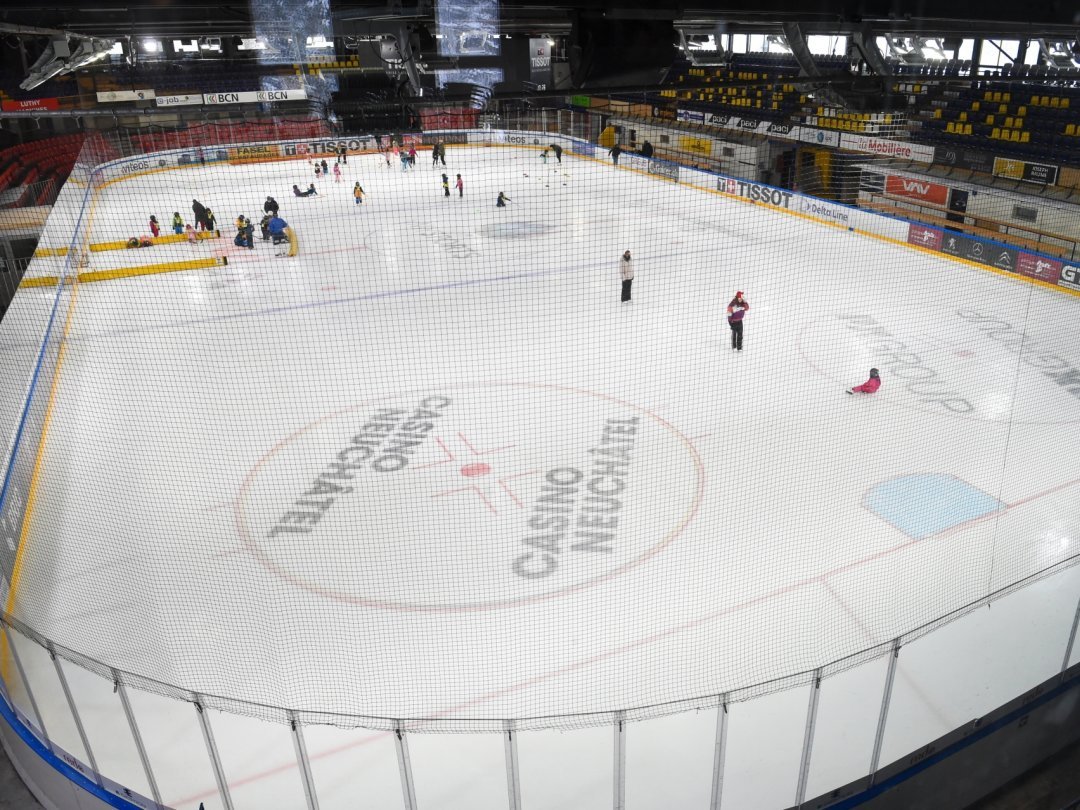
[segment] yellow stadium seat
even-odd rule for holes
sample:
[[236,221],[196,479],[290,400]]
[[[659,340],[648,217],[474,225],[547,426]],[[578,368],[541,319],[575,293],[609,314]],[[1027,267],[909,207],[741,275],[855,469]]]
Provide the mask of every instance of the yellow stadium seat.
[[1014,126],[1018,129],[1024,129],[1024,119],[1017,116],[1014,120]]
[[1022,105],[1018,107],[1017,114],[1021,117],[1025,117],[1027,114],[1027,107]]
[[990,91],[985,91],[984,94],[983,100],[990,101],[992,100],[992,92]]
[[1021,143],[1028,143],[1030,140],[1030,132],[1025,131],[1021,133]]
[[1008,113],[1008,105],[1004,104],[999,104],[997,112],[1001,114],[1005,114]]
[[1039,97],[1037,96],[1031,96],[1030,101],[1029,103],[1034,106],[1039,106]]
[[1000,129],[996,127],[992,129],[990,137],[992,139],[1000,139]]
[[1012,117],[1006,117],[1004,121],[1003,126],[1008,129],[1012,128],[1014,124],[1014,121]]
[[1050,98],[1047,96],[1040,96],[1040,102],[1041,106],[1047,107],[1051,106]]
[[1053,108],[1059,108],[1061,100],[1059,97],[1052,97],[1050,100],[1050,106]]
[[958,120],[962,122],[966,122],[967,120],[967,113],[966,111],[964,112],[960,112],[958,118]]
[[1012,130],[1010,140],[1017,143],[1021,141],[1020,136],[1021,134],[1019,130]]
[[1072,136],[1076,134],[1076,124],[1071,123],[1066,126],[1064,134],[1068,136]]
[[980,109],[980,102],[976,100],[972,102],[972,110],[977,111]]
[[1005,92],[1002,96],[1002,100],[1005,102],[1011,102],[1011,93],[1007,92]]
[[1061,108],[1066,109],[1070,108],[1069,107],[1069,102],[1070,102],[1069,98],[1062,98],[1060,104]]
[[987,125],[993,125],[995,122],[995,115],[987,115],[984,123]]
[[939,107],[934,110],[932,118],[936,119],[942,119],[942,108]]

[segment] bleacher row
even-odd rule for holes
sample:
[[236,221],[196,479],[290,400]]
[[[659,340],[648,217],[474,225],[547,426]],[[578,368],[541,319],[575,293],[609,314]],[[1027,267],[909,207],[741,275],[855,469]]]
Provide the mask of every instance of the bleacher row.
[[51,204],[72,169],[85,137],[81,132],[17,145],[0,151],[0,193],[21,189],[21,193],[8,201],[4,207],[21,207]]
[[212,122],[193,124],[183,129],[167,130],[157,130],[132,136],[131,140],[136,147],[144,152],[200,147],[207,148],[214,146],[235,143],[283,140],[298,140],[327,137],[330,132],[325,122],[320,120],[290,121],[286,119],[262,122],[216,124]]
[[977,82],[971,88],[943,92],[932,101],[933,111],[925,111],[922,126],[913,132],[914,139],[929,143],[956,143],[960,141],[989,141],[985,146],[996,151],[1059,162],[1080,163],[1080,140],[1075,137],[1080,121],[1080,89],[1015,83]]
[[[757,117],[780,118],[791,114],[807,101],[807,95],[798,93],[792,83],[798,76],[797,68],[777,67],[770,69],[757,65],[734,62],[729,67],[694,67],[688,64],[681,65],[675,77],[675,87],[660,91],[654,100],[660,104],[672,101],[689,102],[688,107],[733,114],[745,114]],[[680,84],[705,84],[705,89],[678,89]],[[730,82],[761,82],[760,86],[748,85],[731,86]]]

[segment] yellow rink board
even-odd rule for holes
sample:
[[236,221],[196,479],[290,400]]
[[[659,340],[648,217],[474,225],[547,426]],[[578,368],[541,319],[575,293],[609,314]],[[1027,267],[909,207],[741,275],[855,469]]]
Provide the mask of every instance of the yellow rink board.
[[[197,269],[226,265],[228,262],[226,257],[211,257],[185,261],[171,262],[125,268],[79,273],[77,279],[79,283],[87,283]],[[20,288],[55,286],[59,280],[59,276],[45,276],[22,280]]]

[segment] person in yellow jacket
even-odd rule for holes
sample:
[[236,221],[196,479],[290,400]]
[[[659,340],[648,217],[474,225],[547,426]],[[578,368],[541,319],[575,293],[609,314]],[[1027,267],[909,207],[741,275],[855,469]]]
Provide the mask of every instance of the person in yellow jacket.
[[356,182],[353,189],[354,205],[361,205],[363,201],[364,191],[358,182]]

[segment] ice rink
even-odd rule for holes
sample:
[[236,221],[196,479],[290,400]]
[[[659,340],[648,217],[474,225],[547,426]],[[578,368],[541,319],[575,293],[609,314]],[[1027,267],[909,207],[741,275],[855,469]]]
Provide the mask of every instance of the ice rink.
[[[88,216],[94,242],[127,238],[199,200],[216,211],[222,239],[92,255],[90,270],[226,255],[226,266],[77,286],[15,601],[17,615],[53,640],[115,668],[189,690],[262,705],[371,718],[372,732],[309,727],[322,807],[345,807],[356,789],[391,808],[379,785],[354,785],[368,755],[397,778],[386,727],[420,717],[451,730],[591,726],[596,715],[696,700],[811,670],[899,636],[1079,552],[1080,354],[1075,338],[1080,299],[1008,276],[570,154],[544,165],[533,149],[449,147],[447,174],[464,178],[465,196],[446,198],[426,152],[409,173],[375,155],[350,158],[342,182],[318,180],[319,197],[296,200],[288,189],[311,182],[305,162],[194,168],[138,176],[102,189]],[[219,713],[219,736],[251,739],[246,760],[226,762],[238,809],[296,793],[287,728]],[[33,364],[53,289],[22,289],[0,327],[0,360],[21,374]],[[254,251],[232,245],[236,214],[258,219],[268,193],[299,238],[299,256],[281,259],[257,234]],[[194,810],[214,792],[213,775],[202,762],[159,780],[166,805]],[[507,787],[462,767],[463,788],[430,787],[427,807],[480,807]],[[146,735],[165,750],[200,737],[193,714],[180,722],[165,699],[133,692],[132,700],[168,719]],[[723,309],[738,289],[749,301],[744,351],[732,352]],[[460,737],[462,762],[502,761],[502,741],[495,735]],[[964,707],[933,704],[911,698],[940,733],[967,719]],[[573,762],[573,748],[554,731],[534,731],[536,757]],[[619,303],[618,258],[626,248],[634,255],[633,303]],[[1076,594],[1075,568],[1030,590],[1050,604],[1056,589]],[[1033,643],[1060,630],[1032,619],[1037,609],[1014,620]],[[12,425],[26,387],[5,386],[0,413]],[[882,370],[879,394],[848,396],[872,365]],[[69,677],[107,698],[108,686],[69,666]],[[799,726],[806,692],[781,694]],[[712,713],[697,732],[710,765]],[[108,751],[107,711],[91,724]],[[52,665],[24,641],[30,667]],[[644,789],[635,807],[664,807]],[[536,807],[593,807],[555,798]],[[413,735],[414,757],[437,758]]]

